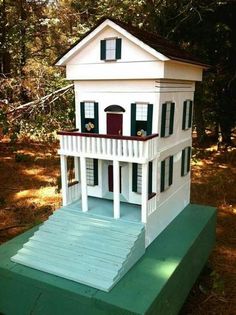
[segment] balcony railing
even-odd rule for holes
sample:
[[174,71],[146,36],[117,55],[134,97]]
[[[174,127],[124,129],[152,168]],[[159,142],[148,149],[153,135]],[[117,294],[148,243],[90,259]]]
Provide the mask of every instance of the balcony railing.
[[116,160],[137,163],[145,163],[158,155],[158,134],[154,134],[147,136],[140,137],[136,136],[128,136],[112,135],[88,133],[80,133],[77,131],[59,131],[58,134],[60,137],[60,145],[59,154],[75,156],[84,156],[88,158],[93,158],[109,160]]

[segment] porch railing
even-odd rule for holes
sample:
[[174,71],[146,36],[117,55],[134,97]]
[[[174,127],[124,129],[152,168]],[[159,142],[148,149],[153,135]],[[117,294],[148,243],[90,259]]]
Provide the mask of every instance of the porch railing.
[[154,194],[147,202],[147,216],[149,216],[156,210],[157,206],[157,198],[158,198],[157,194]]
[[77,181],[73,183],[68,185],[67,192],[67,204],[69,204],[73,202],[74,201],[78,200],[80,197],[80,183]]
[[84,156],[90,158],[94,158],[110,160],[115,160],[139,163],[144,163],[156,157],[158,153],[158,134],[153,134],[149,136],[140,137],[136,136],[128,136],[112,135],[88,133],[80,133],[77,131],[59,131],[58,134],[60,137],[60,147],[59,154],[77,156]]

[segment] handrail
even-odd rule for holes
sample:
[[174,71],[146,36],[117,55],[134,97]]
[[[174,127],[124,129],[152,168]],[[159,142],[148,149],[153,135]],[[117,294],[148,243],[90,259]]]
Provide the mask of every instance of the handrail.
[[88,137],[103,138],[112,139],[129,140],[146,141],[159,136],[157,133],[146,136],[131,136],[113,135],[107,134],[89,133],[81,133],[77,131],[79,129],[72,129],[74,130],[62,131],[58,131],[57,134],[60,135],[69,135],[83,137]]

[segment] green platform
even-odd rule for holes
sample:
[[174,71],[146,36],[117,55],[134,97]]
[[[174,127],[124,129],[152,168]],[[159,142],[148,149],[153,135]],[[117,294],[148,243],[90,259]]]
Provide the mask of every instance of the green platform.
[[7,315],[27,315],[31,314],[52,315],[85,315],[89,314],[96,315],[108,314],[113,315],[139,314],[172,315],[178,313],[198,275],[206,262],[214,244],[215,235],[216,213],[215,208],[196,205],[189,205],[182,212],[149,247],[144,255],[138,262],[109,293],[103,292],[84,285],[16,264],[10,261],[10,257],[16,253],[34,232],[37,228],[31,230],[0,246],[0,313]]

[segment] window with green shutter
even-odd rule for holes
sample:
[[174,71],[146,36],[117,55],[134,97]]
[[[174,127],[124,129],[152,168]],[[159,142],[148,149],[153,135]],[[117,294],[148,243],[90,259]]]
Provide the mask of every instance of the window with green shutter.
[[146,136],[152,134],[152,130],[153,110],[153,104],[141,103],[135,103],[131,104],[131,135],[134,136]]
[[114,61],[120,59],[121,59],[122,40],[121,38],[109,38],[107,39],[101,40],[100,45],[100,58],[101,60],[110,61]]
[[86,102],[86,101],[80,103],[81,117],[81,130],[82,132],[91,133],[99,133],[99,121],[98,114],[99,116],[98,109],[98,103],[96,102]]
[[173,181],[173,156],[170,156],[168,157],[162,161],[161,162],[161,177],[160,190],[161,192],[165,191],[168,187],[172,185]]
[[191,154],[191,147],[187,147],[182,150],[181,167],[181,176],[186,176],[190,170]]
[[193,102],[190,100],[185,100],[183,104],[183,112],[182,125],[182,129],[185,130],[186,130],[192,127],[192,118],[193,106]]
[[175,103],[171,102],[167,102],[162,104],[161,124],[161,131],[160,133],[161,137],[167,137],[173,134],[174,128],[174,117],[175,107]]
[[89,186],[93,186],[98,185],[98,160],[96,159],[86,158],[86,171],[87,185]]
[[[142,190],[142,164],[133,163],[132,166],[132,191],[141,194]],[[150,196],[153,192],[152,190],[153,169],[152,162],[149,162],[148,169],[148,193]]]

